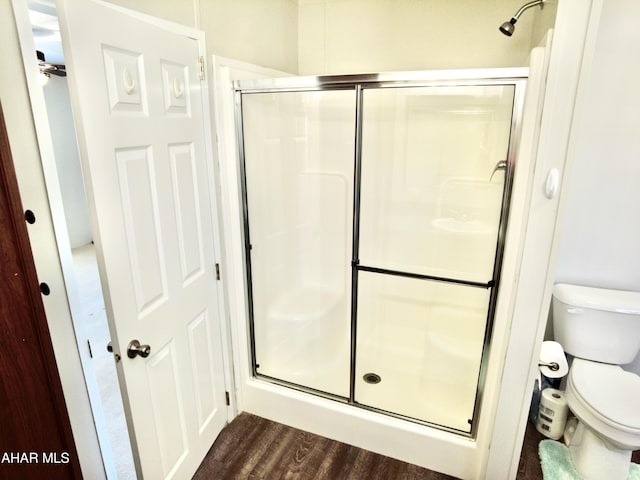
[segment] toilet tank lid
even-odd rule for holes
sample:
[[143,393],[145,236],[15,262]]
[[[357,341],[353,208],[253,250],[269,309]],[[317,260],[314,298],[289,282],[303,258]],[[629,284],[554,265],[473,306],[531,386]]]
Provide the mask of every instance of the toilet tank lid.
[[628,314],[640,315],[640,292],[599,288],[559,283],[554,285],[553,292],[553,296],[558,300],[566,304],[581,307]]

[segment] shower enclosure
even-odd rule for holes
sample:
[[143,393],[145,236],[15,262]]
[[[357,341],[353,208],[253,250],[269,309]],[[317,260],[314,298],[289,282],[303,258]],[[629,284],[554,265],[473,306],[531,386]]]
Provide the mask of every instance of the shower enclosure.
[[526,69],[379,74],[242,81],[235,84],[243,192],[247,286],[252,369],[254,377],[350,404],[473,437],[490,343],[515,161],[515,144],[526,83]]

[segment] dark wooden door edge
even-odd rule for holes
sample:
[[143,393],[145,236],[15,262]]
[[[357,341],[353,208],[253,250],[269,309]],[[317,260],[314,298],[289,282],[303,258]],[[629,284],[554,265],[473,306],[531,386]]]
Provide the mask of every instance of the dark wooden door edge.
[[[82,478],[80,466],[54,354],[27,229],[1,103],[0,105],[0,222],[0,266],[3,276],[0,286],[0,316],[0,340],[3,350],[0,354],[0,393],[2,397],[0,419],[2,430],[0,442],[0,478],[4,477],[3,473],[19,474],[21,478],[42,478],[43,473],[49,478]],[[12,445],[27,450],[31,441],[35,447],[27,452],[30,458],[17,458],[21,451],[12,451]]]

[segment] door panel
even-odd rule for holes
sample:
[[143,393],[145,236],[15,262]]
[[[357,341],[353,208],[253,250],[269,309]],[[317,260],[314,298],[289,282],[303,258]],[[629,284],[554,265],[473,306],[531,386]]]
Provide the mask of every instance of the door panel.
[[[71,92],[101,274],[114,349],[121,357],[118,367],[135,455],[144,478],[186,478],[192,475],[227,420],[216,274],[214,215],[209,179],[210,156],[204,131],[206,108],[199,76],[200,34],[182,27],[174,27],[122,9],[94,1],[64,0],[59,11],[69,70]],[[127,347],[134,338],[152,348],[149,357],[127,357]]]
[[[152,405],[153,419],[157,429],[157,438],[163,470],[167,477],[171,477],[175,469],[181,462],[188,451],[187,436],[187,428],[184,408],[180,393],[180,378],[178,371],[176,348],[175,342],[171,342],[154,355],[147,364],[147,374]],[[169,411],[171,415],[171,421],[161,417]]]
[[174,205],[177,213],[179,250],[183,286],[192,281],[205,272],[203,260],[201,236],[202,228],[200,220],[200,214],[197,196],[198,189],[196,176],[197,170],[194,156],[193,145],[189,144],[169,145],[169,155],[171,160],[173,189],[174,193]]
[[123,208],[125,231],[138,314],[142,316],[167,299],[167,282],[165,264],[161,261],[165,256],[160,238],[157,193],[154,188],[156,184],[154,176],[151,147],[117,149],[115,155],[120,181],[120,202]]

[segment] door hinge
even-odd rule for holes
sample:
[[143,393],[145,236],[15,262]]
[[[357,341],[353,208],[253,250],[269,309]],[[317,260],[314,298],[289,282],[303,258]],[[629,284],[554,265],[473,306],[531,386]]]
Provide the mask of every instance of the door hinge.
[[91,340],[87,339],[87,344],[89,352],[90,358],[93,358],[92,350],[91,346],[90,341]]
[[225,395],[226,405],[229,406],[230,404],[230,396],[228,391],[225,391]]
[[199,68],[199,76],[200,80],[204,80],[205,78],[205,60],[203,56],[200,56],[198,60]]
[[220,267],[220,266],[217,262],[215,265],[216,276],[216,280],[221,280]]

